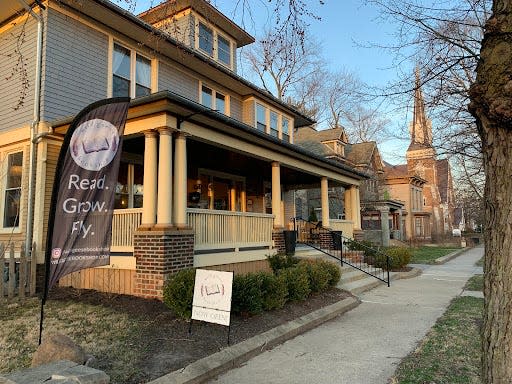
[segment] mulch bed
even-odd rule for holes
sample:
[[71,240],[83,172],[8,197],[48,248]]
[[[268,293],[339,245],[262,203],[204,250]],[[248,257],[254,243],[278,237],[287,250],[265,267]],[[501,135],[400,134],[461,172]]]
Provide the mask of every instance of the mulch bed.
[[[143,383],[157,378],[173,371],[180,369],[197,360],[219,351],[227,346],[228,327],[195,321],[192,325],[192,333],[189,334],[189,322],[176,318],[170,310],[160,301],[143,299],[131,296],[121,295],[103,294],[96,291],[78,290],[70,288],[59,288],[52,291],[52,298],[60,300],[70,299],[90,304],[106,306],[116,311],[127,313],[141,324],[137,340],[133,340],[133,345],[137,348],[139,359],[136,364],[135,374],[122,384]],[[283,309],[272,311],[249,317],[231,316],[231,325],[230,340],[232,345],[323,307],[334,303],[351,296],[348,292],[335,289],[311,296],[307,301],[301,302],[287,303]],[[111,362],[106,358],[97,357],[98,359],[94,366],[108,373]]]

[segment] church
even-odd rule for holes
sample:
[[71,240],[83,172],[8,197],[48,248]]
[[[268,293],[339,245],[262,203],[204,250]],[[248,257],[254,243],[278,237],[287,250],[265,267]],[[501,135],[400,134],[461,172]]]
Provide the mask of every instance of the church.
[[[401,170],[405,179],[416,178],[422,181],[422,189],[419,201],[415,201],[416,211],[415,217],[408,218],[408,229],[407,238],[437,241],[452,233],[454,210],[454,191],[450,165],[448,159],[438,159],[433,144],[431,120],[426,117],[425,104],[421,89],[419,73],[417,70],[415,88],[413,118],[410,124],[410,133],[411,141],[406,153],[407,164],[395,166],[387,165],[384,172],[388,175],[386,184],[391,187],[391,175],[396,176],[397,170]],[[400,195],[393,197],[406,201],[411,200],[411,196],[403,196],[404,192],[412,195],[411,188],[402,189]],[[398,192],[398,188],[390,188],[393,194]]]

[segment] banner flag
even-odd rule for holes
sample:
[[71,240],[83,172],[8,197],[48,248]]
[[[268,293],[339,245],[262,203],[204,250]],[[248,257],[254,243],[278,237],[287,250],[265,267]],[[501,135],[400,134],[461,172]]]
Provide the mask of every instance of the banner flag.
[[129,104],[129,98],[110,98],[93,103],[80,112],[72,122],[65,136],[58,160],[49,217],[46,256],[47,279],[44,299],[52,286],[64,275],[86,268],[108,265],[110,261],[111,227],[115,193],[122,148],[122,140]]

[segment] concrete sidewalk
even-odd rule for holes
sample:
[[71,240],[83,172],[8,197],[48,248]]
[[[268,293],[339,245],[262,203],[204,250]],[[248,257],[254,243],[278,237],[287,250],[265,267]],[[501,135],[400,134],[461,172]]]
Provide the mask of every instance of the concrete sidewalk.
[[483,247],[471,249],[443,265],[422,266],[423,274],[417,278],[394,281],[390,288],[382,286],[361,295],[362,304],[353,310],[250,360],[243,366],[229,372],[210,382],[226,384],[252,383],[271,384],[287,383],[385,384],[392,375],[401,359],[411,352],[434,324],[437,318],[444,312],[452,298],[462,293],[462,289],[469,277],[482,272],[482,268],[474,266],[475,262],[483,256]]

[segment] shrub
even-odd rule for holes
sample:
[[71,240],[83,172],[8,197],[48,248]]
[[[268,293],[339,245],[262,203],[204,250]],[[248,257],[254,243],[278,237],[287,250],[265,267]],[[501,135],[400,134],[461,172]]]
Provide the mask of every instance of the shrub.
[[261,283],[261,289],[263,309],[267,311],[275,309],[279,309],[283,307],[287,300],[288,293],[287,284],[283,278],[284,277],[262,272],[260,273]]
[[262,312],[263,308],[263,297],[261,288],[262,284],[262,278],[260,273],[249,273],[244,275],[236,275],[233,280],[232,303],[232,311],[239,314],[248,314],[253,315]]
[[178,318],[191,318],[193,296],[195,277],[195,269],[186,269],[178,272],[173,275],[165,282],[163,290],[163,298],[164,304],[172,310]]
[[[383,251],[389,256],[389,268],[392,270],[404,268],[410,262],[411,256],[411,252],[409,248],[401,247],[390,247]],[[375,266],[382,269],[387,270],[386,259],[384,256],[380,255],[376,257]]]
[[299,259],[290,255],[281,254],[277,253],[277,254],[267,256],[268,261],[272,270],[276,274],[278,274],[280,270],[292,267],[296,265],[299,261]]
[[329,275],[328,286],[331,287],[335,287],[338,283],[341,277],[341,271],[338,265],[332,262],[325,261],[321,260],[323,261],[319,261],[319,264],[327,271]]
[[280,277],[283,278],[287,285],[288,293],[288,299],[291,301],[302,301],[307,298],[311,291],[309,285],[309,280],[307,271],[303,268],[296,266],[291,268],[283,269],[280,274]]
[[305,269],[308,276],[309,286],[310,290],[315,293],[323,291],[327,289],[329,281],[331,277],[329,272],[317,261],[314,260],[310,261],[301,261],[298,267]]

